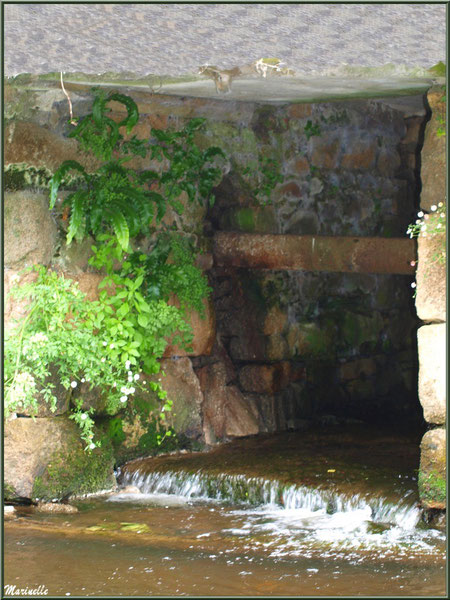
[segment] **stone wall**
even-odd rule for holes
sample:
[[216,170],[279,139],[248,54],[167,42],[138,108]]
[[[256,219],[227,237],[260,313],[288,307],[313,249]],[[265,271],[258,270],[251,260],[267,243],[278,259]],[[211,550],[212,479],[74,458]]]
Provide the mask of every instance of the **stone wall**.
[[[205,321],[193,313],[194,351],[188,355],[170,347],[163,360],[164,384],[172,401],[176,428],[183,439],[209,444],[256,433],[300,428],[322,416],[403,421],[421,417],[417,397],[416,318],[410,291],[411,278],[406,275],[259,271],[218,267],[211,256],[212,240],[216,231],[362,236],[403,237],[415,213],[418,188],[418,152],[425,115],[422,96],[385,100],[357,100],[309,104],[267,104],[167,96],[137,90],[120,89],[136,100],[141,117],[135,132],[140,137],[150,134],[150,128],[180,127],[192,117],[207,117],[206,131],[197,137],[200,144],[220,144],[230,155],[229,172],[216,191],[216,204],[209,212],[202,206],[165,219],[196,235],[200,247],[207,251],[202,262],[214,290]],[[91,240],[66,247],[61,213],[47,210],[48,179],[63,159],[77,159],[89,170],[95,170],[98,161],[79,152],[69,133],[67,100],[56,83],[43,81],[6,87],[5,291],[20,278],[21,267],[39,262],[75,278],[90,298],[96,298],[99,275],[88,270]],[[66,432],[67,402],[53,421],[44,413],[34,421],[24,417],[6,423],[6,478],[16,496],[25,494],[22,472],[30,470],[18,459],[29,438],[41,438],[48,422]],[[254,191],[265,184],[259,173],[267,160],[279,162],[284,180],[273,191],[270,203],[255,203]],[[115,455],[118,461],[142,452],[139,443],[145,433],[137,420],[124,426],[129,438]],[[76,117],[88,113],[92,100],[89,85],[67,83]],[[50,450],[32,471],[42,484],[48,480]],[[26,306],[6,300],[6,323],[25,314]],[[123,106],[116,104],[111,117],[121,119]],[[28,428],[22,440],[18,423],[25,419]],[[143,168],[142,159],[133,159],[133,168]],[[51,451],[60,454],[65,441]]]
[[[421,445],[421,457],[419,477],[419,486],[422,502],[427,508],[445,508],[446,456],[446,265],[435,260],[445,242],[445,233],[431,237],[419,237],[418,254],[416,307],[418,316],[422,322],[418,335],[419,373],[419,397],[429,429],[424,435]],[[437,132],[445,112],[445,103],[441,100],[445,92],[441,87],[431,88],[427,96],[432,115],[426,127],[421,166],[422,189],[420,199],[420,208],[425,211],[430,211],[432,205],[445,204],[441,210],[445,211],[446,197],[446,181],[445,136],[439,136]]]

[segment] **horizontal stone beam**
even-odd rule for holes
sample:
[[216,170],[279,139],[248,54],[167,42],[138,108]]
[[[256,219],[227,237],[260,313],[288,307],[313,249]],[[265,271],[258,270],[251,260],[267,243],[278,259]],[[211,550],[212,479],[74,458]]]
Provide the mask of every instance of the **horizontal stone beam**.
[[295,235],[247,234],[229,232],[217,232],[214,238],[214,261],[217,266],[224,266],[281,270],[293,270],[343,272],[393,274],[413,275],[416,269],[411,263],[416,258],[416,242],[408,238],[354,237]]

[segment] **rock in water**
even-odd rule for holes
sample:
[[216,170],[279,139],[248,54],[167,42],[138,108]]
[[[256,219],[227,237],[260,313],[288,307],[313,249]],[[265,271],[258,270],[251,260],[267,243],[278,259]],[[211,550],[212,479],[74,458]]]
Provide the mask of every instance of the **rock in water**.
[[77,513],[78,509],[74,506],[69,504],[49,503],[38,503],[36,510],[37,512],[50,513],[63,513],[67,514],[72,513]]

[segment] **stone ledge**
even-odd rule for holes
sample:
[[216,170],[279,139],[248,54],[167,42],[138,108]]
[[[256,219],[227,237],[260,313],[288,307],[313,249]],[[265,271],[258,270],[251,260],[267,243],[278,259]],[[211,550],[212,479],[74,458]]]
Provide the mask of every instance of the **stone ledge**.
[[224,266],[286,270],[398,274],[413,275],[414,268],[410,263],[415,259],[415,240],[400,238],[346,237],[279,235],[244,234],[220,232],[214,236],[214,257],[217,266]]

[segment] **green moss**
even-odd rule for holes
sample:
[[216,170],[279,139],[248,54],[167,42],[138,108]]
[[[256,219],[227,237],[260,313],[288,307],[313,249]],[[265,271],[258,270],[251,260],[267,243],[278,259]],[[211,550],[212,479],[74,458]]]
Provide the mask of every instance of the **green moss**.
[[434,76],[439,77],[446,77],[446,64],[441,61],[438,62],[438,63],[432,66],[429,70]]
[[79,440],[75,436],[64,452],[56,452],[51,458],[44,472],[35,479],[32,492],[32,500],[50,500],[55,499],[59,500],[68,496],[92,493],[109,488],[114,484],[113,466],[114,462],[112,446],[106,436],[102,440],[102,446],[89,454],[83,450]]
[[438,502],[436,503],[446,503],[446,482],[445,478],[435,471],[431,471],[430,473],[426,474],[420,471],[419,473],[418,482],[420,498],[428,503]]
[[48,188],[49,181],[53,174],[49,170],[44,167],[39,168],[22,163],[9,164],[4,171],[4,176],[5,188],[9,191],[13,191],[31,188]]
[[235,218],[236,224],[241,231],[247,232],[251,232],[255,231],[255,218],[254,211],[250,208],[242,208],[237,210],[235,214]]

